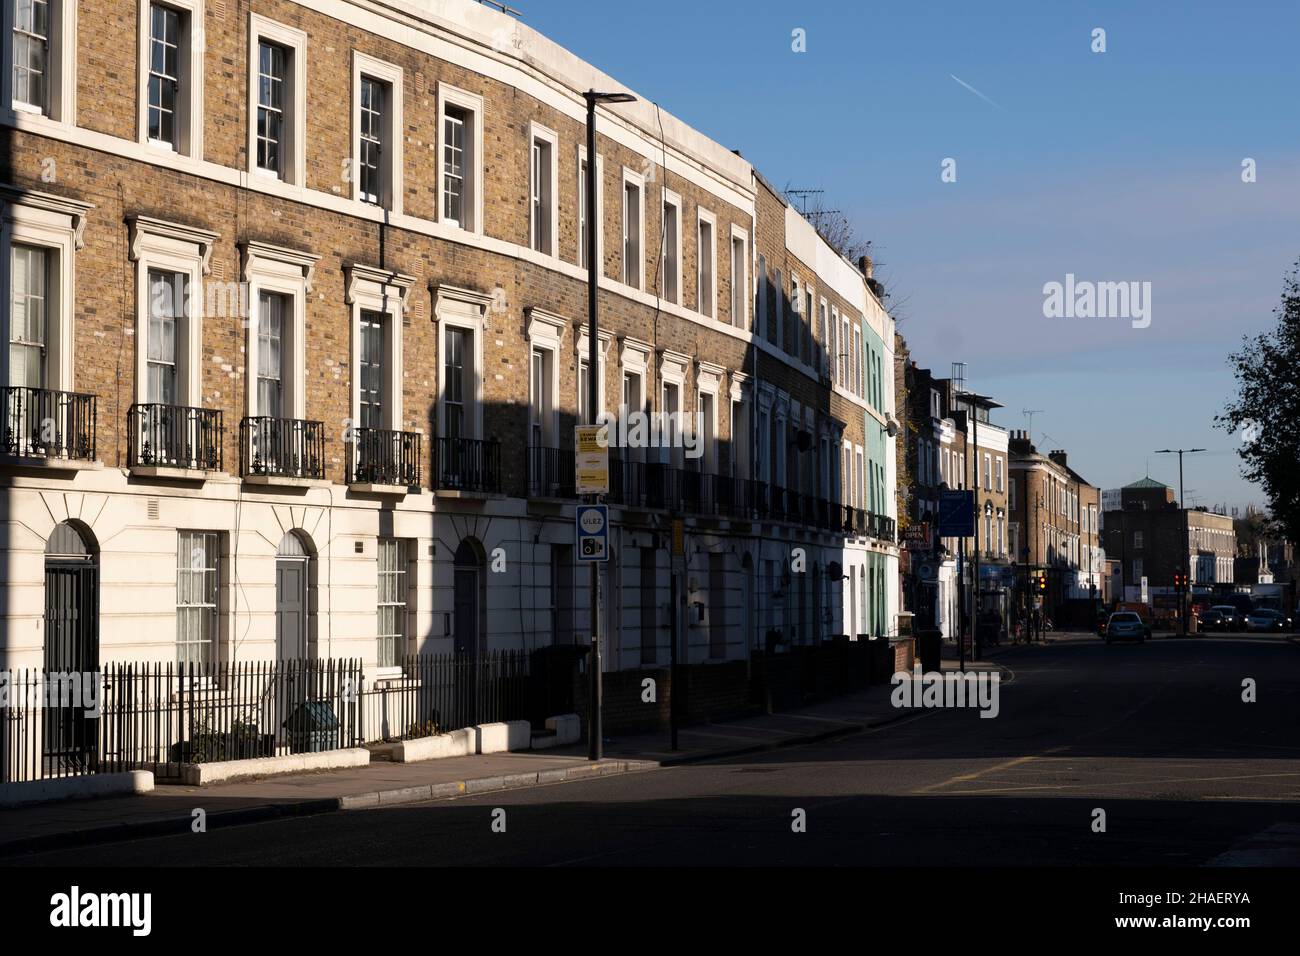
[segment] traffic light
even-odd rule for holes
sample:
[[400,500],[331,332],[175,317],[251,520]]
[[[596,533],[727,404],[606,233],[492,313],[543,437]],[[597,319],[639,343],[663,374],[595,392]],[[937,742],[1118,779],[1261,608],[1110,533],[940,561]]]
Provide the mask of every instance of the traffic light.
[[1039,574],[1036,579],[1036,588],[1038,592],[1043,593],[1047,592],[1047,580],[1045,575]]

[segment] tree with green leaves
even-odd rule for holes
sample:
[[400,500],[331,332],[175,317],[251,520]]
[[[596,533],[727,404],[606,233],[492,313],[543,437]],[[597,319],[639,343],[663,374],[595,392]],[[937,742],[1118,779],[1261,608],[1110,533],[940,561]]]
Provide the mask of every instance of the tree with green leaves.
[[1281,302],[1276,311],[1277,326],[1254,339],[1243,337],[1243,348],[1228,357],[1237,381],[1237,395],[1215,419],[1215,426],[1240,435],[1241,475],[1264,489],[1275,526],[1287,540],[1300,541],[1300,259],[1284,279]]

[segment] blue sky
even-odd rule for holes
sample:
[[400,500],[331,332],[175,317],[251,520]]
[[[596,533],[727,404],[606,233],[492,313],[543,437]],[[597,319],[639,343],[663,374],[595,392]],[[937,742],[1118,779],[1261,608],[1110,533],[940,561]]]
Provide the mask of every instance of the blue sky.
[[[1025,428],[1024,408],[1034,408],[1035,440],[1042,446],[1067,448],[1074,468],[1106,489],[1150,474],[1177,487],[1176,458],[1151,454],[1156,448],[1203,446],[1211,451],[1187,462],[1188,499],[1194,504],[1263,502],[1260,492],[1239,477],[1235,437],[1210,426],[1233,388],[1225,357],[1247,335],[1271,327],[1283,276],[1300,253],[1300,3],[935,3],[615,2],[518,0],[525,22],[756,164],[774,185],[825,189],[828,204],[852,216],[860,235],[873,240],[901,327],[918,362],[945,371],[953,360],[968,363],[968,383],[1007,405],[994,419],[1008,428]],[[1136,330],[1127,319],[1044,318],[1042,286],[1069,273],[1082,280],[1152,282],[1152,325]],[[1257,163],[1257,182],[1241,182],[1241,162],[1248,156]],[[940,182],[940,163],[955,158],[957,182]],[[1095,27],[1106,29],[1106,53],[1090,51]],[[807,52],[791,51],[791,32],[806,30]],[[953,75],[980,91],[994,106],[956,83]]]

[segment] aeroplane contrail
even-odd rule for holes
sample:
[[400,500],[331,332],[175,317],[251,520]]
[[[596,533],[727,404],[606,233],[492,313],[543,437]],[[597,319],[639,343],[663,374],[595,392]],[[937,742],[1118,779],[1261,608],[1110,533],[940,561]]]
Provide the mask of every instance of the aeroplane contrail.
[[954,75],[950,73],[950,77],[960,85],[991,105],[1000,110],[1005,111],[1003,107],[969,84]]

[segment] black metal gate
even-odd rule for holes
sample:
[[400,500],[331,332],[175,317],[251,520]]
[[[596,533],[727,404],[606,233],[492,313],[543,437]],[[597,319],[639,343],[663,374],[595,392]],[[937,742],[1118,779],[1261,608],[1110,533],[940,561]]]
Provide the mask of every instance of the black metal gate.
[[97,760],[97,717],[87,714],[87,694],[99,694],[98,569],[91,560],[47,560],[45,570],[45,675],[46,679],[42,753],[48,775],[93,771]]

